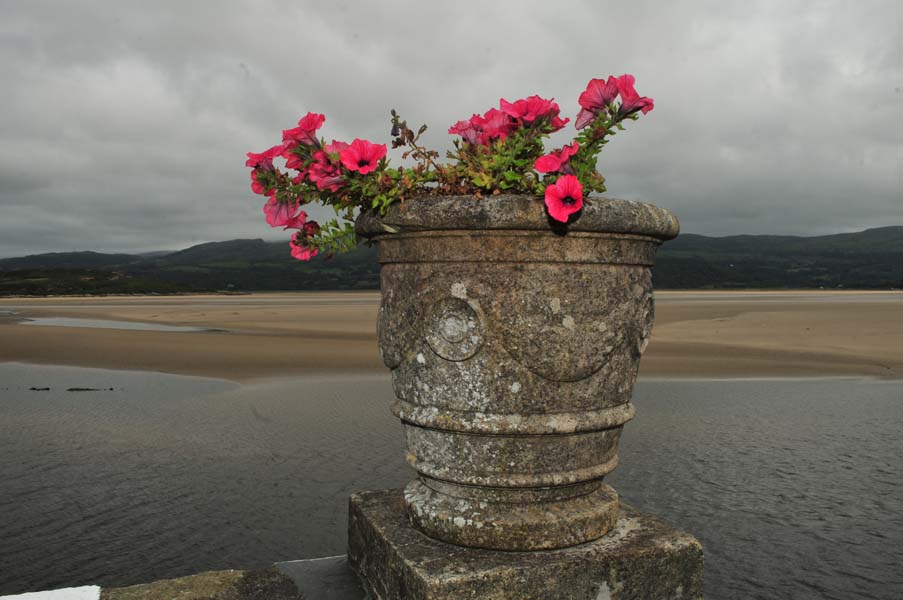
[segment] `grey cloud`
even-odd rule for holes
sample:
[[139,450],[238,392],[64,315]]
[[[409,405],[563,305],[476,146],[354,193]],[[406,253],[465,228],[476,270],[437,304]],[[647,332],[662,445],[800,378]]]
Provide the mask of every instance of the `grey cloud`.
[[144,251],[236,237],[288,238],[263,223],[260,198],[250,193],[243,153],[267,148],[308,109],[327,114],[326,138],[388,140],[388,108],[397,107],[410,122],[428,122],[427,142],[441,151],[451,146],[446,127],[499,101],[536,93],[557,98],[566,114],[576,113],[576,98],[590,77],[633,72],[640,92],[656,99],[656,109],[613,139],[599,161],[612,196],[648,200],[674,209],[687,231],[717,235],[740,233],[819,234],[903,222],[903,4],[892,2],[806,2],[408,2],[348,3],[244,1],[197,2],[114,0],[72,3],[31,0],[5,3],[0,33],[0,78],[6,82],[0,124],[0,256],[70,249]]

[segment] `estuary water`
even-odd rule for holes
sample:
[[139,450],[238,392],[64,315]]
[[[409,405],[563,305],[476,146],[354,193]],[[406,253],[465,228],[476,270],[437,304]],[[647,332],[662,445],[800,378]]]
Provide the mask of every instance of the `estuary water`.
[[32,317],[22,321],[23,325],[38,326],[67,327],[113,329],[172,332],[184,332],[188,333],[210,331],[202,328],[168,325],[157,323],[135,322],[130,321],[61,317]]
[[[412,476],[405,465],[401,428],[388,411],[392,387],[384,376],[313,377],[279,380],[242,386],[219,380],[143,373],[0,363],[0,594],[83,584],[122,585],[214,569],[255,567],[278,561],[344,553],[347,496],[357,490],[402,486]],[[636,419],[626,426],[621,447],[621,466],[608,478],[626,502],[696,535],[705,546],[707,599],[898,599],[903,597],[903,383],[851,379],[761,380],[643,380],[635,389]]]

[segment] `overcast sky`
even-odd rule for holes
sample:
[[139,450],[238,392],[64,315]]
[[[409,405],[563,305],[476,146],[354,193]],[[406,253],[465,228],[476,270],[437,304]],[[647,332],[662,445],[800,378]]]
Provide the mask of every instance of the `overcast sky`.
[[[144,252],[241,237],[288,238],[268,228],[261,212],[262,198],[250,193],[244,152],[267,149],[308,110],[327,114],[323,136],[351,141],[355,136],[388,143],[388,110],[394,106],[410,122],[430,124],[426,142],[442,151],[450,145],[449,124],[508,99],[534,94],[556,98],[567,116],[577,113],[576,99],[590,78],[632,72],[639,92],[655,99],[655,109],[606,146],[599,163],[612,197],[649,201],[676,211],[684,231],[712,235],[767,233],[814,235],[903,223],[903,1],[643,2],[414,1],[406,2],[128,1],[0,0],[0,256],[75,250]],[[566,141],[563,131],[551,141],[556,146]]]

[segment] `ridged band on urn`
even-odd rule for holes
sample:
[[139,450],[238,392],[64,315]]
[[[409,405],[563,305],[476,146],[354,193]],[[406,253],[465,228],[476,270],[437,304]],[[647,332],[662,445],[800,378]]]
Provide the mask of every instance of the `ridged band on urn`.
[[379,243],[382,298],[378,321],[379,350],[390,370],[397,399],[393,409],[405,426],[409,462],[419,475],[405,493],[410,519],[426,534],[455,544],[506,550],[535,550],[570,546],[602,536],[612,527],[618,512],[617,494],[601,480],[617,465],[617,447],[622,427],[634,414],[630,400],[642,352],[648,343],[654,312],[651,271],[657,246],[678,234],[678,222],[670,212],[645,203],[589,198],[578,219],[564,230],[551,224],[538,197],[502,195],[478,199],[469,196],[421,198],[391,207],[385,216],[366,211],[357,220],[357,233]]

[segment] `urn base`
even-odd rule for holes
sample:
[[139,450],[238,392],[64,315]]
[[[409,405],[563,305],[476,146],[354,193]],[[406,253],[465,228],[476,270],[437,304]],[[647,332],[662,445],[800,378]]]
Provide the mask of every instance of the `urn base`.
[[512,552],[460,547],[429,538],[413,527],[408,517],[402,490],[366,491],[350,498],[348,558],[351,565],[377,600],[550,600],[596,600],[600,598],[616,598],[620,600],[689,600],[702,598],[703,570],[703,553],[700,543],[688,534],[676,530],[664,523],[623,506],[613,529],[606,535],[592,542],[557,550],[526,552]]
[[518,490],[456,485],[421,477],[411,482],[404,490],[404,499],[410,520],[417,529],[429,536],[448,543],[475,548],[516,551],[546,550],[574,546],[601,537],[611,530],[618,518],[619,506],[618,495],[612,487],[597,481],[559,488],[522,489]]

